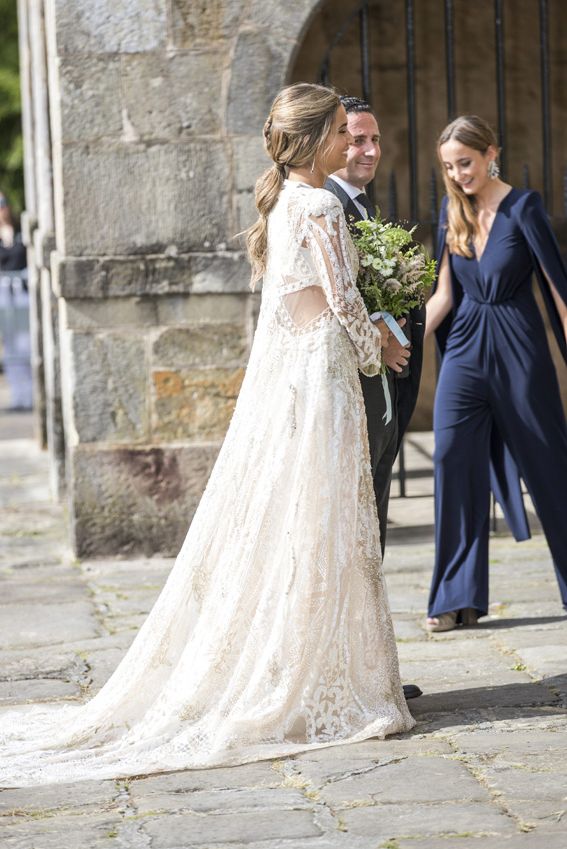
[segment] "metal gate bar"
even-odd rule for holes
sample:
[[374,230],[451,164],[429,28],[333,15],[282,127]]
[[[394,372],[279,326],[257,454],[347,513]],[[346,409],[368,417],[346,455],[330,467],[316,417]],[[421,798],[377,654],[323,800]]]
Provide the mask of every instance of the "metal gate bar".
[[416,104],[415,75],[415,31],[414,4],[413,0],[406,0],[406,45],[407,79],[408,133],[409,172],[410,190],[410,217],[413,223],[418,220],[418,178],[417,145]]
[[502,176],[505,180],[507,171],[506,128],[506,105],[505,82],[505,57],[504,34],[503,4],[502,0],[495,0],[494,6],[495,28],[496,62],[497,105],[498,117],[498,133],[500,149],[500,165]]
[[447,106],[448,122],[452,121],[456,116],[455,66],[454,55],[454,17],[453,0],[445,0],[445,43],[446,65],[446,78]]
[[543,169],[543,198],[546,209],[550,210],[552,201],[551,160],[551,129],[550,96],[549,51],[549,25],[548,4],[547,0],[539,0],[540,42],[541,94],[542,116]]

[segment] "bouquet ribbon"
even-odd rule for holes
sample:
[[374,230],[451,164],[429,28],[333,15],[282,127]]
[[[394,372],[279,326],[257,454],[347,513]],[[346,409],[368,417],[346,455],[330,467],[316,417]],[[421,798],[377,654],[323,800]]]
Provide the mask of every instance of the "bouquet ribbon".
[[[386,311],[378,311],[371,314],[369,318],[373,321],[382,319],[390,331],[401,345],[405,347],[410,344],[408,338],[406,337],[397,321],[392,314]],[[392,402],[386,373],[383,371],[381,377],[385,397],[386,409],[383,419],[386,425],[392,420]]]

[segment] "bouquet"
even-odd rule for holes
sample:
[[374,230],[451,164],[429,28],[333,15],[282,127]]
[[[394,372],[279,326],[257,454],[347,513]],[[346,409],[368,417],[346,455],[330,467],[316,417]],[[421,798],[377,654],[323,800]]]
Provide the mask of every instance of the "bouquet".
[[383,318],[388,314],[396,319],[402,318],[413,308],[424,304],[425,294],[435,280],[436,261],[430,258],[424,246],[414,241],[413,236],[417,225],[408,230],[398,224],[385,223],[377,213],[377,217],[355,222],[353,238],[360,260],[359,274],[357,282],[369,314],[381,313]]
[[[381,317],[402,346],[408,346],[410,342],[396,321],[408,314],[411,309],[423,305],[426,292],[434,282],[437,262],[430,258],[424,246],[414,241],[413,236],[417,225],[408,230],[400,225],[382,221],[378,212],[376,217],[354,222],[353,240],[359,256],[359,272],[357,283],[372,321]],[[387,425],[392,419],[392,402],[386,377],[386,368],[384,364],[381,372],[386,404],[386,411],[383,418]]]

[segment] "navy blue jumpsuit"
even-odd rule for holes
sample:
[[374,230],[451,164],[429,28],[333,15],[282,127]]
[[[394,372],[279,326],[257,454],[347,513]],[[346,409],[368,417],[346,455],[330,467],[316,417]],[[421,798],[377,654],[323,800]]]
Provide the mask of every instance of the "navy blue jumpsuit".
[[[454,310],[439,329],[437,337],[443,355],[434,408],[435,454],[435,524],[436,552],[429,604],[429,617],[467,607],[476,608],[482,616],[488,611],[488,549],[491,487],[518,541],[530,535],[521,495],[519,476],[523,479],[540,520],[552,555],[563,605],[567,608],[567,428],[555,371],[541,315],[532,292],[531,277],[535,270],[561,352],[567,361],[565,337],[544,271],[567,304],[567,273],[538,192],[513,189],[500,203],[482,256],[469,258],[449,254]],[[440,216],[438,258],[445,251],[446,198]]]

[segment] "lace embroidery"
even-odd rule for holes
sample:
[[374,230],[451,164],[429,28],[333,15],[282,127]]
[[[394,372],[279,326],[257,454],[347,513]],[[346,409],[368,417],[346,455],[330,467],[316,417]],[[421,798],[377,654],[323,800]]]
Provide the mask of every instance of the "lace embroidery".
[[[269,219],[269,258],[254,346],[229,430],[184,543],[164,589],[121,664],[103,689],[84,705],[46,706],[0,713],[0,783],[22,786],[80,779],[105,779],[158,771],[232,764],[288,755],[336,740],[353,742],[408,730],[413,724],[400,685],[394,637],[381,569],[379,536],[358,367],[373,374],[380,366],[379,333],[369,320],[355,286],[356,260],[338,200],[327,192],[297,186],[285,188]],[[286,296],[311,298],[308,287],[319,287],[324,294],[321,312],[303,326],[296,326],[285,305]]]

